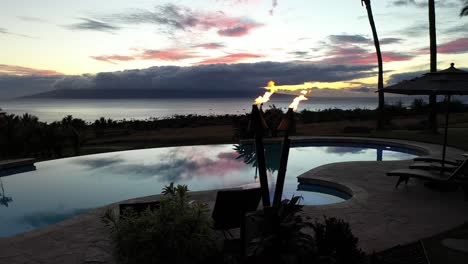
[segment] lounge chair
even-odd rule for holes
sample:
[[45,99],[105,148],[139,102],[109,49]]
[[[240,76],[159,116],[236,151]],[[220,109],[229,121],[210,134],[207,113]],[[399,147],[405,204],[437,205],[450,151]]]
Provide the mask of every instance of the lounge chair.
[[[420,156],[413,159],[415,161],[429,162],[433,162],[442,163],[442,158],[431,156]],[[445,159],[444,163],[446,164],[458,166],[461,162],[460,161],[451,159]]]
[[413,169],[405,169],[395,170],[387,173],[387,176],[398,176],[399,178],[395,186],[396,189],[401,182],[405,182],[406,185],[410,177],[411,178],[418,178],[429,181],[434,182],[445,182],[450,181],[457,182],[461,183],[465,185],[468,184],[468,158],[458,166],[454,172],[450,173],[444,172],[423,170]]
[[214,222],[214,228],[220,230],[232,229],[241,227],[242,222],[244,217],[247,212],[255,211],[260,203],[261,195],[261,188],[253,188],[250,189],[221,190],[217,192],[216,200],[212,215]]
[[[442,170],[442,164],[437,162],[415,162],[408,167],[411,169],[431,170],[432,170],[441,172],[440,171]],[[443,168],[445,172],[453,172],[459,167],[455,165],[445,164],[444,164]]]
[[225,252],[240,251],[241,256],[245,256],[247,244],[245,237],[245,227],[246,213],[256,211],[261,199],[261,188],[253,188],[251,189],[246,189],[224,190],[218,191],[215,204],[212,215],[214,222],[214,229],[218,230],[222,230],[226,238],[226,232],[232,236],[229,232],[229,229],[240,228],[240,238],[238,239],[225,239],[225,248],[229,246],[231,250],[225,249]]

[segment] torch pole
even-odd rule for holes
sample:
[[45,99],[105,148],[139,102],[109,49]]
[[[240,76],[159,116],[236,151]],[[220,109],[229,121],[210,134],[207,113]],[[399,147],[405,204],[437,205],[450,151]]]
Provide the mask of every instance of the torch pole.
[[267,174],[265,156],[265,152],[263,141],[263,137],[266,124],[262,117],[259,109],[257,105],[252,105],[251,122],[251,126],[254,130],[255,136],[255,150],[258,170],[261,190],[262,199],[262,203],[264,207],[270,207],[270,198],[269,191]]
[[269,193],[268,180],[266,170],[265,154],[264,151],[263,136],[256,133],[255,138],[255,140],[256,156],[260,182],[262,198],[262,203],[264,207],[269,207],[270,205],[270,197]]
[[281,202],[283,191],[286,173],[287,164],[288,160],[290,144],[291,140],[288,137],[288,132],[286,132],[282,144],[281,156],[279,168],[277,178],[276,186],[274,195],[273,206],[279,206]]
[[284,130],[285,134],[283,139],[281,153],[280,162],[278,171],[275,191],[274,195],[273,206],[279,206],[281,202],[286,174],[291,140],[289,138],[289,132],[291,123],[294,121],[294,114],[293,109],[290,108],[282,121],[279,126],[279,130]]

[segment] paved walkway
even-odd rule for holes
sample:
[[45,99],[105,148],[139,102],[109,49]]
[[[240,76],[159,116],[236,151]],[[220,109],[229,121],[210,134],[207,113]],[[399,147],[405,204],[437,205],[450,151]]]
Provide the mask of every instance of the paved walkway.
[[406,187],[403,183],[398,189],[394,189],[397,177],[389,177],[384,174],[391,170],[409,166],[410,161],[390,161],[388,162],[349,162],[324,165],[301,175],[301,178],[310,179],[319,179],[338,183],[347,187],[353,191],[353,197],[344,203],[322,206],[308,206],[303,210],[310,216],[336,216],[349,222],[355,235],[360,239],[360,245],[366,252],[379,251],[400,244],[404,244],[448,230],[462,224],[468,220],[468,202],[464,200],[464,195],[461,190],[454,192],[439,192],[425,187],[423,182],[412,178]]
[[[406,187],[394,188],[396,178],[384,175],[389,170],[407,167],[411,161],[392,161],[374,162],[350,162],[329,164],[313,169],[300,176],[305,181],[321,180],[347,186],[353,193],[353,198],[343,203],[324,206],[307,206],[303,209],[307,215],[320,218],[324,215],[340,217],[349,222],[355,235],[360,238],[360,246],[367,252],[377,251],[400,244],[406,243],[450,229],[468,220],[468,202],[464,201],[462,191],[443,193],[425,188],[422,182],[412,179]],[[100,208],[60,223],[36,230],[0,240],[0,263],[115,263],[112,254],[112,249],[106,227],[101,223],[100,218],[106,208]],[[392,139],[391,144],[411,145],[434,155],[440,154],[440,146]],[[208,202],[212,208],[217,191],[193,192],[191,198]],[[461,151],[449,148],[449,157],[454,158],[459,157]],[[318,138],[319,141],[335,142],[345,138]],[[157,196],[134,199],[135,200],[155,200]],[[309,138],[297,138],[293,141],[312,140]]]

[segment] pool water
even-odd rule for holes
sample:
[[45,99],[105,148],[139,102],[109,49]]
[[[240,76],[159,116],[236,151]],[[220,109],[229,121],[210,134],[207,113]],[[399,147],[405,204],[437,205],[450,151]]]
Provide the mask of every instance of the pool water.
[[[159,194],[164,186],[172,182],[179,184],[187,184],[191,191],[216,189],[241,186],[258,182],[254,150],[251,145],[206,145],[135,150],[92,155],[41,162],[36,163],[37,170],[17,174],[0,178],[0,236],[9,236],[61,221],[84,212],[90,209],[131,198]],[[329,204],[343,201],[347,198],[318,191],[298,191],[297,176],[315,167],[329,163],[343,161],[394,160],[414,158],[417,153],[403,149],[394,149],[382,146],[367,146],[341,145],[331,146],[293,145],[290,152],[283,197],[290,198],[294,195],[303,195],[303,204]],[[275,177],[279,166],[280,145],[266,145],[266,155],[270,189],[274,190]]]

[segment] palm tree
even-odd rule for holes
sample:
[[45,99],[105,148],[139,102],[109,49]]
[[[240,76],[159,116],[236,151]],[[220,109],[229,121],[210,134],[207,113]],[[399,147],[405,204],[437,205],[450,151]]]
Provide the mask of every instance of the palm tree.
[[9,203],[13,201],[12,197],[6,196],[5,197],[5,193],[3,183],[1,179],[0,180],[0,186],[1,190],[0,197],[0,204],[6,206],[4,207],[8,207]]
[[376,52],[378,63],[378,101],[378,113],[377,129],[383,129],[384,107],[384,93],[380,90],[383,89],[383,63],[379,40],[373,16],[371,5],[371,0],[361,0],[361,4],[365,4],[367,11],[369,21],[372,31]]
[[[265,157],[267,170],[272,173],[277,172],[279,168],[281,148],[281,144],[266,144],[265,147]],[[240,155],[235,159],[242,159],[245,164],[250,164],[256,168],[257,166],[255,147],[253,144],[234,144],[233,149]]]
[[466,3],[464,7],[462,9],[460,13],[460,16],[468,16],[468,3]]
[[[430,72],[437,72],[437,51],[436,32],[436,28],[435,5],[435,0],[428,0],[429,18],[429,24],[430,46]],[[430,107],[429,120],[429,129],[434,132],[437,132],[437,122],[436,117],[437,113],[436,106],[437,108],[436,101],[436,95],[430,95],[429,100]]]

